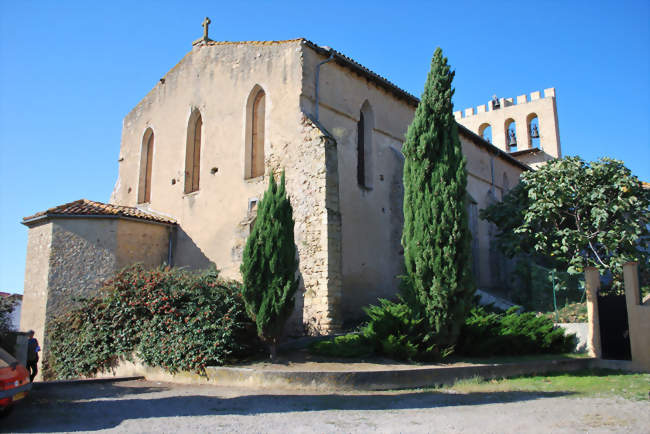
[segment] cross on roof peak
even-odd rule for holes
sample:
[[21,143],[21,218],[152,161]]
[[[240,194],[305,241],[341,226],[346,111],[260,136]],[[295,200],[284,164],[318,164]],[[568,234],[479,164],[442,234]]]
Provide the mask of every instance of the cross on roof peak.
[[210,39],[208,37],[208,28],[211,23],[211,20],[206,16],[202,23],[202,26],[204,30],[203,35],[204,40]]
[[204,20],[202,22],[203,32],[203,36],[195,41],[194,40],[193,45],[198,45],[198,44],[207,42],[212,40],[208,37],[209,24],[210,25],[211,24],[211,20],[206,16]]

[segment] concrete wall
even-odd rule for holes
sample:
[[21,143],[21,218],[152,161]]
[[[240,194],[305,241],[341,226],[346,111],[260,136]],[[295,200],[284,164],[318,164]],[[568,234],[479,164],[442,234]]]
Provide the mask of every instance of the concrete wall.
[[561,151],[555,94],[555,88],[544,89],[544,97],[541,97],[540,92],[533,92],[529,95],[521,95],[517,97],[516,102],[511,98],[500,98],[500,109],[494,110],[490,108],[492,103],[455,112],[456,121],[478,134],[481,126],[488,123],[492,128],[492,144],[507,152],[511,151],[506,147],[506,120],[513,119],[516,123],[517,151],[530,149],[528,122],[529,115],[536,114],[539,122],[540,147],[547,155],[540,154],[539,158],[548,160],[548,156],[556,158],[561,157]]

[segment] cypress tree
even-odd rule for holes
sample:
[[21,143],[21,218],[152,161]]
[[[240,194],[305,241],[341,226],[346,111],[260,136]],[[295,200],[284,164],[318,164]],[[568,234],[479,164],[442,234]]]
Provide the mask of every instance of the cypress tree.
[[405,157],[404,170],[404,227],[402,239],[406,270],[404,290],[405,300],[416,312],[425,317],[438,344],[448,346],[455,343],[475,290],[471,270],[471,235],[469,231],[466,207],[466,179],[465,162],[458,134],[458,127],[453,115],[452,98],[454,91],[451,85],[455,74],[447,63],[441,49],[436,48],[424,90],[413,121],[408,129],[405,143],[402,150]]
[[243,260],[240,270],[242,274],[244,286],[243,295],[247,312],[256,325],[258,334],[262,340],[268,344],[272,360],[275,356],[277,343],[283,331],[284,326],[294,307],[294,297],[298,284],[296,273],[298,265],[294,235],[294,221],[292,215],[292,207],[286,195],[285,186],[285,175],[283,171],[279,187],[271,173],[268,189],[259,203],[257,217],[246,243],[243,254]]

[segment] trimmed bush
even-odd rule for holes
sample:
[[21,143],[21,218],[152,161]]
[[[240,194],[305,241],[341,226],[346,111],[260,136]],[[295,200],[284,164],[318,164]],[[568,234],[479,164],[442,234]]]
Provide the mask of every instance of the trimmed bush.
[[513,355],[556,354],[571,352],[575,347],[575,335],[566,335],[563,329],[555,328],[553,320],[547,317],[528,312],[519,314],[516,307],[511,308],[503,314],[489,313],[482,307],[474,307],[465,322],[455,353],[462,356],[492,356]]
[[454,355],[475,357],[532,355],[537,354],[558,354],[570,352],[575,348],[574,335],[566,335],[563,329],[554,327],[554,323],[550,318],[529,313],[518,314],[516,306],[503,313],[492,313],[481,307],[474,307],[466,319],[455,350],[447,347],[442,351],[438,350],[423,318],[418,318],[407,304],[380,300],[380,306],[372,306],[366,309],[370,318],[359,334],[350,334],[327,341],[322,341],[310,346],[310,351],[314,354],[338,357],[359,357],[368,355],[368,348],[376,355],[382,355],[398,360],[421,361],[434,361],[446,358],[453,350]]
[[147,365],[161,367],[172,373],[183,370],[203,373],[206,366],[223,364],[252,353],[257,342],[253,326],[246,316],[239,283],[220,280],[216,270],[197,273],[175,269],[163,268],[149,270],[137,265],[122,271],[104,285],[96,297],[79,301],[78,307],[48,323],[48,352],[43,371],[47,379],[61,379],[93,376],[99,372],[106,371],[115,366],[121,357],[130,361],[134,353]]

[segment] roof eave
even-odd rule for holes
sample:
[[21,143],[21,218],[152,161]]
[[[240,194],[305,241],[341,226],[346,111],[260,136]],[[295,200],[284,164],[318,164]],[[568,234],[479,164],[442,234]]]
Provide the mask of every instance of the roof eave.
[[141,218],[119,215],[86,214],[45,214],[33,218],[23,219],[20,223],[28,227],[31,227],[42,221],[55,218],[65,218],[80,219],[84,218],[97,219],[120,219],[160,225],[171,227],[178,225],[174,222],[165,222]]

